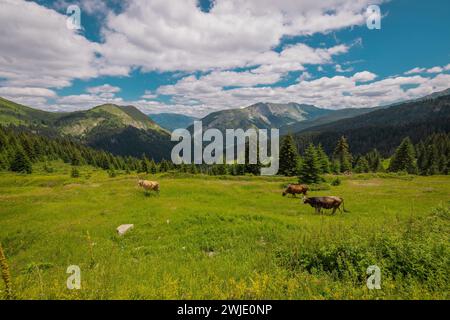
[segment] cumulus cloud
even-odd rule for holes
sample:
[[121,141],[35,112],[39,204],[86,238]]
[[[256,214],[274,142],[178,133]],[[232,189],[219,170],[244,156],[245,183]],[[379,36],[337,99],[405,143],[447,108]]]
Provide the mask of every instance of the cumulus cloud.
[[120,92],[121,89],[118,87],[112,86],[108,84],[104,84],[104,85],[94,87],[90,87],[86,90],[88,93],[95,94],[111,93],[115,93]]
[[[270,49],[280,44],[282,36],[307,35],[334,30],[350,26],[363,24],[365,20],[365,11],[368,5],[383,2],[361,0],[357,1],[341,0],[310,1],[286,0],[275,1],[263,0],[240,1],[236,0],[216,0],[208,13],[203,12],[198,8],[196,0],[152,0],[151,2],[143,0],[132,0],[122,13],[109,15],[103,33],[106,41],[101,50],[108,62],[113,65],[142,67],[144,71],[158,70],[169,71],[181,70],[188,71],[235,68],[252,64],[256,60],[278,58]],[[288,55],[288,61],[276,63],[277,67],[289,68],[293,64],[300,68],[301,62],[292,62]],[[296,54],[296,47],[285,54]],[[117,50],[117,48],[127,48],[127,50]]]
[[[259,101],[308,103],[327,108],[368,107],[414,98],[448,87],[450,65],[427,68],[416,67],[403,75],[382,79],[370,71],[355,72],[348,63],[335,61],[336,56],[346,54],[354,46],[362,46],[361,38],[347,44],[315,48],[303,43],[284,45],[282,39],[328,32],[365,23],[366,8],[370,4],[379,4],[384,0],[278,0],[215,0],[210,12],[204,12],[199,9],[197,0],[147,0],[111,1],[121,5],[121,10],[111,10],[111,3],[97,0],[73,0],[88,14],[100,16],[102,43],[90,41],[80,33],[66,28],[66,16],[30,1],[18,0],[1,0],[0,21],[0,95],[35,107],[59,110],[87,109],[102,103],[134,104],[147,113],[162,112],[174,112],[199,115],[222,109],[244,107]],[[58,97],[54,90],[68,86],[76,79],[87,80],[105,75],[128,76],[131,70],[143,73],[153,71],[176,72],[175,83],[144,92],[138,100],[126,101],[119,97],[120,88],[107,84],[87,88],[83,94]],[[334,68],[338,75],[315,78],[312,69],[324,72],[326,64],[330,66],[327,70]],[[290,85],[276,85],[291,75]],[[157,101],[160,95],[168,96],[169,103]],[[65,0],[58,0],[55,5],[66,6],[69,2]]]
[[73,79],[87,79],[98,75],[98,68],[94,67],[95,56],[98,46],[75,32],[66,28],[66,17],[54,11],[32,2],[9,0],[3,0],[0,12],[0,78],[6,79],[0,83],[4,86],[28,86],[61,88],[69,85]]
[[194,109],[191,105],[193,100],[197,102],[197,106],[201,107],[198,112],[193,111],[197,115],[204,115],[215,110],[243,107],[259,102],[278,102],[283,103],[294,102],[312,104],[320,107],[338,109],[349,107],[372,107],[389,104],[400,101],[417,98],[434,92],[446,89],[450,80],[450,74],[440,74],[432,78],[417,76],[402,76],[392,77],[375,81],[377,76],[373,73],[368,71],[364,71],[348,76],[323,77],[316,79],[303,79],[297,83],[284,87],[263,86],[255,87],[244,87],[228,89],[213,87],[208,87],[203,89],[190,87],[187,83],[192,84],[202,83],[192,76],[184,78],[174,85],[161,87],[159,91],[173,96],[173,104],[184,105],[184,109],[190,112]]
[[366,71],[362,71],[364,72],[359,72],[353,75],[352,79],[357,82],[368,82],[373,80],[377,77],[376,74]]
[[436,66],[437,67],[430,68],[425,71],[428,73],[441,73],[444,69],[442,67]]
[[51,98],[56,97],[56,93],[52,90],[46,89],[46,88],[24,87],[0,87],[0,95],[2,96],[17,97],[27,96],[32,97],[40,97]]
[[336,64],[335,67],[336,72],[341,73],[346,73],[351,72],[353,71],[353,67],[348,67],[347,69],[343,68],[340,64]]
[[449,64],[445,66],[437,66],[430,68],[427,69],[427,68],[416,67],[404,73],[406,75],[416,74],[423,73],[435,74],[450,70],[450,64]]

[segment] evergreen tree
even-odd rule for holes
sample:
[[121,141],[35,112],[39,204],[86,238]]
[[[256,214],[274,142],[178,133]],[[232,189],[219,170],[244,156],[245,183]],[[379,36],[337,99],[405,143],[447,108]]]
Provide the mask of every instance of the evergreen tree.
[[377,172],[382,171],[381,155],[380,154],[377,149],[374,149],[368,153],[367,154],[365,157],[367,161],[369,166],[369,170],[372,172]]
[[157,167],[155,161],[152,159],[149,163],[149,172],[152,174],[156,174],[157,172]]
[[334,151],[333,156],[333,160],[338,162],[339,164],[339,169],[341,173],[347,172],[352,170],[352,156],[349,149],[349,146],[345,137],[343,135],[338,142]]
[[22,149],[18,149],[16,152],[12,161],[10,164],[10,170],[16,172],[20,172],[30,174],[32,173],[32,166],[31,162],[28,157]]
[[331,164],[331,168],[330,168],[332,173],[337,174],[339,174],[341,172],[340,167],[340,165],[338,161],[337,160],[333,160]]
[[146,156],[144,154],[142,157],[140,168],[140,172],[144,172],[148,174],[150,171],[150,163]]
[[437,145],[435,144],[430,144],[427,149],[427,159],[426,161],[427,165],[427,169],[426,174],[428,175],[432,175],[439,174],[439,163],[440,157],[438,153]]
[[360,173],[367,173],[370,171],[369,164],[365,156],[360,156],[357,161],[355,167],[355,172]]
[[330,163],[329,159],[327,155],[324,151],[321,144],[319,144],[316,150],[317,150],[317,153],[319,161],[321,172],[322,174],[329,173],[330,173]]
[[297,167],[297,162],[298,154],[297,149],[295,145],[294,140],[290,133],[283,138],[280,149],[279,168],[279,174],[287,176],[292,176],[296,175]]
[[316,183],[320,181],[320,171],[321,173],[320,165],[316,150],[311,143],[306,150],[302,158],[300,170],[299,175],[299,181],[302,183]]
[[406,171],[407,173],[414,174],[418,173],[417,165],[416,164],[415,153],[414,148],[408,136],[402,141],[400,145],[396,150],[394,154],[391,159],[389,167],[389,171],[392,172]]
[[78,166],[82,164],[82,158],[81,154],[78,150],[74,149],[71,154],[71,157],[70,161],[71,165],[76,166]]
[[169,170],[169,166],[166,160],[164,159],[163,159],[160,164],[160,172],[167,172]]

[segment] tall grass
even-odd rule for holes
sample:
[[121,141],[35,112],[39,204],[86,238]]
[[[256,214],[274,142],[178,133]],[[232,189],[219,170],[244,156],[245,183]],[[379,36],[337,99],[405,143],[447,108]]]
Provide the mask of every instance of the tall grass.
[[[350,214],[316,215],[313,208],[303,204],[300,198],[282,197],[282,187],[296,179],[277,177],[220,177],[162,174],[145,176],[150,180],[158,180],[162,189],[158,196],[147,197],[137,185],[136,176],[121,172],[115,177],[89,167],[80,167],[81,178],[70,178],[70,166],[52,162],[53,173],[38,169],[32,175],[26,176],[0,172],[1,229],[0,240],[8,257],[9,268],[14,276],[14,294],[25,299],[342,299],[448,299],[449,251],[449,234],[450,176],[400,178],[384,176],[361,175],[340,177],[341,185],[312,188],[310,196],[341,195]],[[381,268],[381,290],[369,290],[366,285],[366,269],[373,264]],[[81,270],[81,290],[68,290],[66,286],[68,265],[78,265]],[[117,225],[133,223],[136,227],[121,238],[116,233]]]
[[3,280],[5,285],[5,298],[8,300],[13,298],[12,284],[11,275],[9,270],[9,266],[2,246],[0,242],[0,265],[2,277]]

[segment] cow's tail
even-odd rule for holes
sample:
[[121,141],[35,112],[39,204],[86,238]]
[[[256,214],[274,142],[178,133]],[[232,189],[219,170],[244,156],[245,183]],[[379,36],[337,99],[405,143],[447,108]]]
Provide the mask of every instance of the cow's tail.
[[350,213],[350,211],[346,210],[345,207],[344,203],[344,199],[342,199],[342,203],[343,211],[346,213]]

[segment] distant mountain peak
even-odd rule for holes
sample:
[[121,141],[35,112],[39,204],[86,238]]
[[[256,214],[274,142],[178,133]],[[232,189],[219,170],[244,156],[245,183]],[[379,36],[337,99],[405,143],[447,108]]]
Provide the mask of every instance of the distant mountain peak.
[[[244,108],[236,109],[230,109],[214,112],[201,119],[203,125],[205,129],[212,128],[216,128],[220,130],[241,128],[245,130],[251,128],[269,129],[274,128],[279,128],[297,122],[316,118],[332,112],[332,110],[323,109],[310,105],[294,103],[295,102],[284,103],[259,102]],[[188,129],[192,130],[192,126]]]

